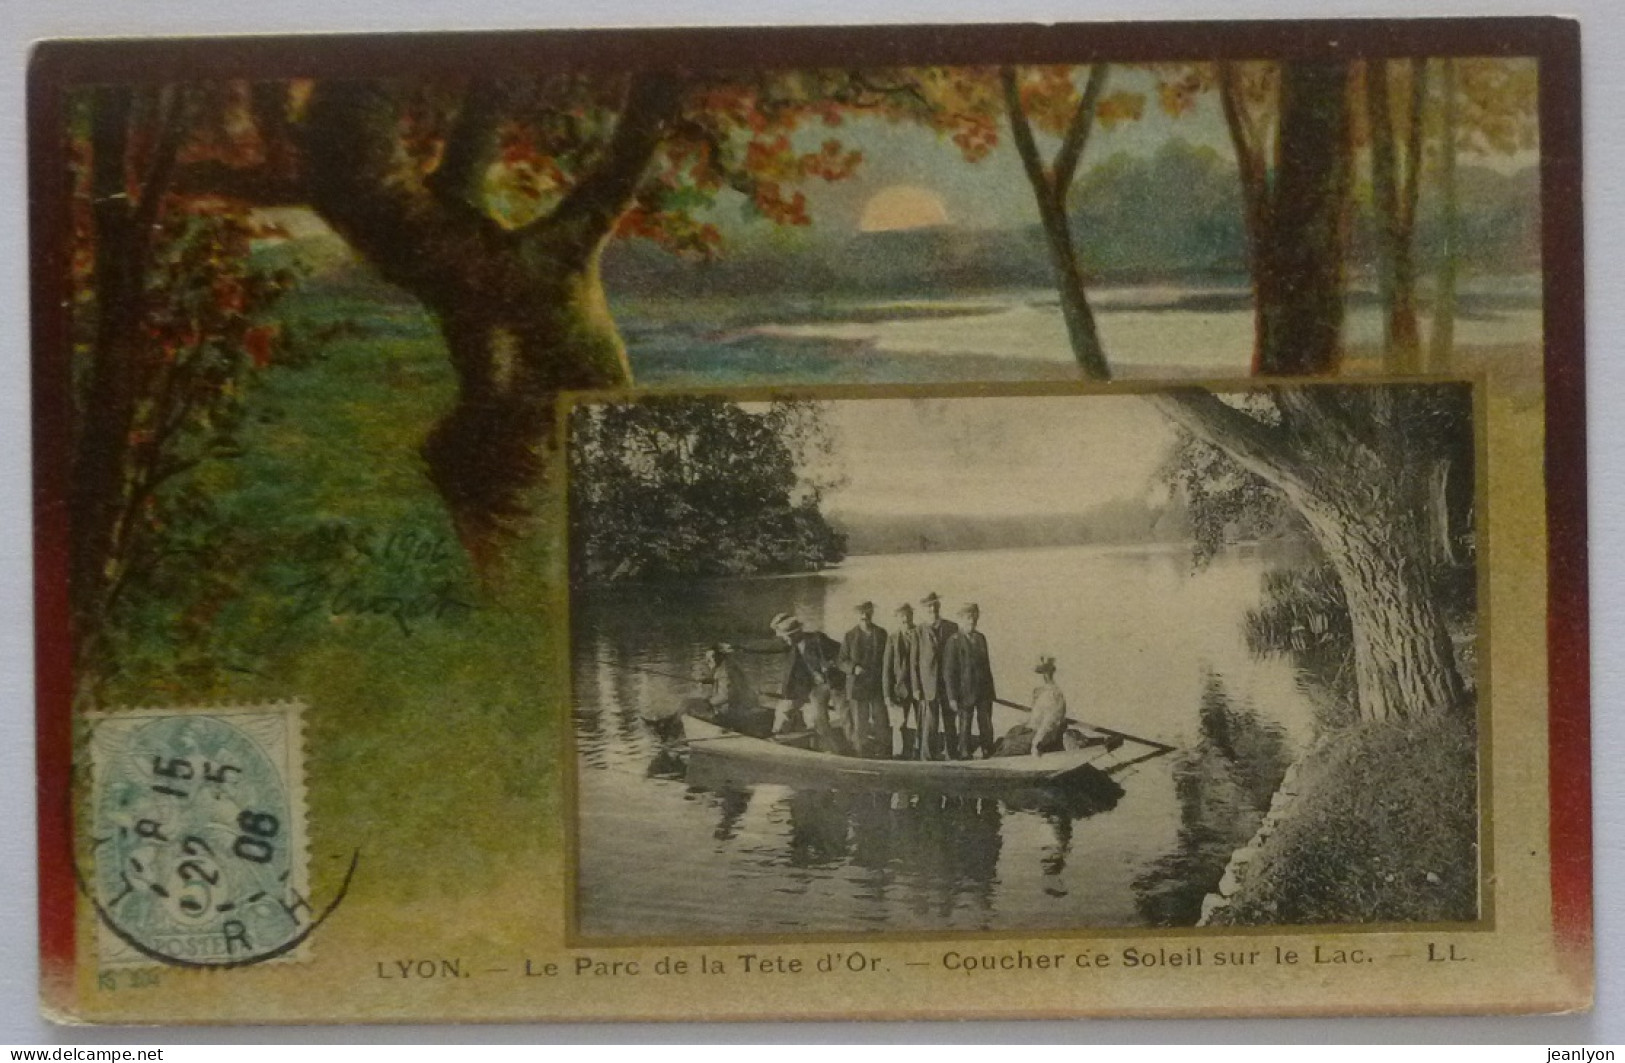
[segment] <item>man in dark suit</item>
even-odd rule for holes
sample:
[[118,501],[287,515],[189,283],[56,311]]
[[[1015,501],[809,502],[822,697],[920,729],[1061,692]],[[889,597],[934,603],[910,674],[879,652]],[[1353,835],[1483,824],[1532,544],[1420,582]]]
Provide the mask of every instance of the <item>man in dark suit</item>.
[[952,754],[958,759],[971,759],[974,751],[971,730],[973,718],[978,732],[976,742],[982,750],[984,759],[993,754],[992,703],[996,696],[986,636],[978,630],[979,607],[971,602],[958,611],[964,625],[948,641],[944,658],[944,672],[947,678],[948,698],[956,723],[958,743]]
[[920,731],[919,678],[918,660],[919,630],[914,623],[912,606],[905,602],[896,611],[898,626],[889,634],[883,664],[883,692],[887,702],[898,707],[900,716],[900,757],[906,760],[917,756],[916,742]]
[[836,662],[839,645],[820,632],[807,630],[799,619],[789,614],[779,614],[772,620],[772,627],[784,645],[788,658],[781,682],[781,712],[775,726],[776,731],[793,730],[793,722],[804,705],[810,709],[812,727],[826,752],[847,753],[845,737],[836,733],[829,714],[835,684],[842,678]]
[[956,721],[949,709],[944,656],[948,642],[958,630],[957,625],[941,617],[941,599],[934,591],[921,600],[926,612],[926,619],[919,627],[919,664],[921,717],[920,760],[945,759],[956,748],[955,731]]
[[883,677],[887,632],[873,623],[874,604],[865,600],[856,607],[860,621],[844,635],[839,662],[846,675],[846,689],[854,745],[860,756],[889,758],[892,750],[891,731],[885,705]]

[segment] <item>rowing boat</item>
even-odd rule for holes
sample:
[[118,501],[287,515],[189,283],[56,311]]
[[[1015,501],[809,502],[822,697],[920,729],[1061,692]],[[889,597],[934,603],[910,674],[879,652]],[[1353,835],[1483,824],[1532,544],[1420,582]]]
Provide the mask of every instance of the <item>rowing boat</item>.
[[921,761],[874,759],[825,753],[725,729],[690,715],[682,720],[692,775],[697,770],[708,778],[742,782],[768,782],[826,789],[990,793],[1081,785],[1104,780],[1115,767],[1116,755],[1103,744],[1033,756],[996,757],[982,760]]

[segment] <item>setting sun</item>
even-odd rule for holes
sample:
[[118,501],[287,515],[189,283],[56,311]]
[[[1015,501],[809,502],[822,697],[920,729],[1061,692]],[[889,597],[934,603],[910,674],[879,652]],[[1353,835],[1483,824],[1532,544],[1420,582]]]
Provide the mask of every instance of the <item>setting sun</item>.
[[858,227],[861,232],[894,231],[942,225],[948,222],[947,212],[941,196],[920,186],[897,185],[885,188],[873,196],[865,206]]

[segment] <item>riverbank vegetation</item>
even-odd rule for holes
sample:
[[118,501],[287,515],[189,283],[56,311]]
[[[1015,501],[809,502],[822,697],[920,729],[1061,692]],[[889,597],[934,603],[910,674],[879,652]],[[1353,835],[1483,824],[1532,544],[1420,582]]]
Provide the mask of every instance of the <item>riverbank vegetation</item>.
[[1463,712],[1391,723],[1361,723],[1328,735],[1299,762],[1292,809],[1261,848],[1229,906],[1214,922],[1237,925],[1468,921],[1479,915],[1478,742],[1472,707]]
[[572,577],[578,581],[605,582],[783,574],[821,570],[845,557],[846,537],[832,526],[821,510],[823,492],[831,485],[813,470],[813,461],[831,451],[819,405],[811,402],[777,401],[754,408],[715,397],[654,398],[577,405],[571,415],[569,501]]

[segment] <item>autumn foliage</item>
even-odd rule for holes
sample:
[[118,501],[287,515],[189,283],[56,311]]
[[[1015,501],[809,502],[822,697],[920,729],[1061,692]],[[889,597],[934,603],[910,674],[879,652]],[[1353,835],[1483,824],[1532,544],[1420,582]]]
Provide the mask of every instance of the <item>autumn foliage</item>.
[[[204,454],[230,453],[234,412],[254,374],[276,364],[284,340],[266,311],[292,278],[256,264],[255,247],[273,237],[263,207],[311,208],[385,279],[417,298],[439,326],[459,385],[458,400],[424,442],[420,456],[471,556],[487,571],[526,524],[552,436],[553,400],[559,391],[630,384],[630,366],[597,273],[603,248],[611,239],[645,239],[679,256],[703,260],[727,253],[721,210],[791,228],[815,223],[808,186],[852,179],[866,160],[843,135],[854,121],[907,124],[932,131],[974,165],[1010,141],[1025,167],[1081,369],[1102,378],[1111,372],[1090,313],[1071,196],[1094,130],[1140,120],[1152,106],[1175,118],[1216,102],[1235,148],[1260,318],[1298,288],[1276,284],[1304,219],[1292,220],[1292,161],[1281,147],[1293,73],[1274,62],[1216,62],[1141,67],[1132,90],[1110,85],[1112,66],[1051,65],[446,77],[405,81],[241,81],[86,90],[76,98],[71,140],[74,192],[73,283],[80,424],[74,474],[74,595],[88,632],[135,572],[159,571],[143,543]],[[1466,151],[1514,152],[1533,144],[1533,64],[1463,58],[1414,93],[1415,66],[1392,67],[1393,122],[1411,121],[1425,136],[1413,170],[1424,179],[1444,163],[1441,142]],[[1348,188],[1332,178],[1352,165],[1374,129],[1350,64],[1345,141],[1324,140],[1310,184],[1335,208]],[[1316,260],[1335,259],[1337,233],[1329,232]]]
[[[253,257],[256,243],[281,233],[239,201],[176,191],[170,179],[183,158],[184,132],[202,113],[209,93],[104,91],[77,115],[71,154],[75,434],[73,574],[79,653],[109,661],[119,655],[107,642],[152,599],[191,581],[195,590],[207,581],[208,555],[218,548],[219,530],[209,494],[190,474],[206,461],[235,453],[250,379],[279,357],[279,328],[262,316],[295,279],[287,269],[265,267]],[[168,620],[181,627],[207,624],[206,607]],[[230,132],[204,124],[199,135],[204,144],[221,140]]]

